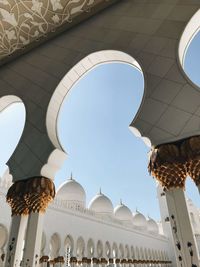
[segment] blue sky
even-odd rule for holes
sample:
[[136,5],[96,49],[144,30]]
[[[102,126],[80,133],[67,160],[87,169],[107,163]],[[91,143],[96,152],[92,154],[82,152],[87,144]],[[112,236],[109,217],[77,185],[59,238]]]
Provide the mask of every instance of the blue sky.
[[200,33],[198,33],[194,38],[191,43],[187,51],[184,64],[184,69],[187,74],[193,82],[200,86]]
[[[129,125],[136,113],[142,100],[144,83],[142,74],[134,68],[126,64],[112,63],[98,66],[80,80],[71,90],[62,107],[59,120],[59,128],[60,140],[69,157],[65,164],[65,168],[57,177],[56,184],[70,176],[71,170],[75,178],[83,185],[86,190],[88,201],[98,192],[100,187],[103,193],[110,197],[115,206],[119,203],[120,198],[134,211],[136,207],[143,211],[147,203],[152,206],[157,205],[155,194],[155,185],[153,180],[149,175],[147,171],[147,153],[149,150],[142,141],[134,136],[129,129]],[[141,196],[145,195],[145,199]]]
[[0,158],[0,176],[3,174],[7,167],[5,165],[20,139],[24,127],[25,119],[25,108],[23,104],[21,103],[16,103],[9,106],[1,112],[0,113],[0,129],[1,127],[0,136],[0,145],[1,149]]
[[[101,65],[91,71],[75,85],[69,93],[62,107],[59,117],[59,133],[61,142],[65,150],[68,154],[68,158],[63,167],[58,173],[55,179],[56,187],[63,182],[69,177],[71,172],[73,172],[74,178],[82,184],[86,191],[87,197],[87,202],[98,192],[100,187],[103,193],[107,195],[113,202],[114,206],[118,204],[120,199],[135,212],[136,208],[147,216],[148,215],[156,219],[160,219],[159,209],[156,193],[156,187],[154,179],[149,175],[147,170],[148,160],[147,154],[149,150],[140,138],[137,138],[130,132],[129,125],[138,109],[143,95],[143,76],[135,69],[129,65],[116,63]],[[5,163],[8,159],[20,137],[23,127],[25,112],[23,105],[18,104],[14,104],[0,114],[1,136],[1,141],[0,146],[5,153],[0,153],[0,176],[5,168]],[[185,69],[189,76],[198,84],[200,84],[200,76],[198,72],[200,68],[200,55],[199,51],[200,43],[200,33],[194,39],[188,50],[185,62]],[[194,201],[196,205],[199,205],[199,195],[196,188],[189,178],[187,181],[187,195]],[[19,122],[13,133],[13,123]]]

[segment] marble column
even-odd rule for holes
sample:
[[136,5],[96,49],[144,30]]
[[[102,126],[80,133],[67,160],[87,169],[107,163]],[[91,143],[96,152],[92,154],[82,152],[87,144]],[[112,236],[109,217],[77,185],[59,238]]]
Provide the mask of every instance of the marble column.
[[9,240],[7,248],[6,258],[5,265],[7,267],[19,267],[22,259],[23,250],[24,246],[24,242],[27,224],[28,218],[28,209],[25,201],[24,198],[25,189],[26,189],[24,181],[17,181],[12,184],[7,193],[6,199],[11,208],[12,212],[12,217],[10,231],[9,236]]
[[28,219],[27,231],[25,244],[24,255],[23,259],[25,265],[23,265],[29,267],[38,266],[39,264],[40,255],[41,249],[41,244],[43,228],[43,224],[44,214],[31,212]]
[[92,265],[93,267],[97,267],[98,265],[98,259],[95,257],[93,257],[92,260]]
[[194,165],[196,154],[199,154],[195,150],[198,141],[200,146],[200,138],[191,138],[179,141],[169,144],[164,144],[152,149],[149,165],[149,171],[158,181],[162,187],[164,192],[165,192],[170,224],[173,237],[173,244],[175,248],[176,260],[176,265],[182,267],[199,266],[197,250],[196,245],[186,204],[184,192],[186,176],[197,177],[198,169]]
[[19,267],[22,259],[22,255],[24,247],[24,243],[25,233],[27,225],[28,216],[22,215],[14,215],[12,218],[11,226],[10,230],[8,246],[5,266],[10,267],[14,267],[12,266]]
[[25,241],[25,246],[23,258],[24,266],[29,267],[38,267],[39,265],[42,238],[44,214],[48,205],[50,201],[52,201],[55,195],[55,188],[53,183],[50,179],[43,177],[34,177],[26,180],[26,192],[24,198],[26,202],[29,212],[28,224],[27,229]]
[[[176,249],[176,254],[180,265],[187,267],[192,266],[191,262],[197,266],[198,266],[198,256],[196,247],[196,243],[194,237],[188,212],[184,193],[182,188],[174,188],[166,191],[166,199],[169,213],[169,217],[175,245]],[[191,256],[191,251],[193,255]]]

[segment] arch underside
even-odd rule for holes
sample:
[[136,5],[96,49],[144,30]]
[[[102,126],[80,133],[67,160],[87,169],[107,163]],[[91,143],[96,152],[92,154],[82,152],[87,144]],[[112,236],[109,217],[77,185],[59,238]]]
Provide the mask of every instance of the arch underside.
[[[199,128],[200,110],[200,91],[186,77],[179,63],[178,48],[180,38],[189,20],[200,7],[200,3],[191,3],[191,0],[171,1],[151,1],[144,2],[128,0],[129,1],[121,1],[86,21],[65,32],[61,35],[34,49],[28,53],[1,67],[0,72],[1,96],[8,94],[13,94],[21,98],[25,104],[27,112],[27,119],[24,132],[18,147],[8,163],[11,172],[16,179],[39,175],[42,167],[48,161],[48,157],[55,147],[49,139],[46,128],[46,111],[53,92],[61,80],[75,64],[93,52],[104,50],[119,50],[129,55],[139,63],[144,73],[145,79],[145,95],[140,109],[130,126],[134,132],[151,140],[152,145],[156,145],[174,141],[194,135],[200,134]],[[77,80],[81,75],[76,71],[71,78]]]

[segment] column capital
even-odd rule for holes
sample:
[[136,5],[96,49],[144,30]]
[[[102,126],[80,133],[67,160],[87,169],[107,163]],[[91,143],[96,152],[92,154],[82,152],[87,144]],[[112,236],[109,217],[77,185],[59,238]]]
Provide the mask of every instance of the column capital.
[[54,184],[52,180],[48,178],[40,176],[36,177],[32,177],[27,179],[14,182],[7,192],[7,201],[10,206],[11,206],[12,212],[12,216],[15,215],[27,215],[31,213],[32,212],[45,212],[46,209],[49,203],[49,202],[53,200],[55,196],[55,188]]
[[191,176],[191,177],[198,186],[200,183],[200,136],[194,136],[186,139],[180,140],[172,143],[159,145],[151,150],[150,160],[148,167],[149,171],[159,182],[166,190],[173,188],[180,188],[185,189],[185,182],[187,175]]

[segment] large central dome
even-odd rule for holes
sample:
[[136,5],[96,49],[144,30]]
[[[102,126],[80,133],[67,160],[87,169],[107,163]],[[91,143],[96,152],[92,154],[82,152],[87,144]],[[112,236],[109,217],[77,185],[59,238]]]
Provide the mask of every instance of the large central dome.
[[76,203],[80,204],[85,207],[86,200],[86,196],[84,188],[75,180],[72,177],[62,184],[60,186],[57,191],[57,198],[58,198],[64,201],[72,203]]

